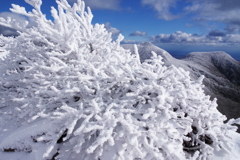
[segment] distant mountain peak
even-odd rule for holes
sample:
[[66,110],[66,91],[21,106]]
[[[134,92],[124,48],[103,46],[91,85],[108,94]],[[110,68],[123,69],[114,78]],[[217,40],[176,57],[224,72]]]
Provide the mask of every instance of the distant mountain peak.
[[[239,106],[240,102],[239,99],[240,89],[239,91],[240,83],[240,62],[234,59],[227,53],[222,51],[206,52],[192,52],[188,54],[185,58],[181,59],[176,59],[173,57],[166,51],[156,46],[150,42],[144,42],[137,45],[140,57],[142,62],[143,62],[147,59],[151,58],[152,54],[151,53],[153,50],[158,55],[162,56],[164,64],[168,66],[172,65],[183,68],[184,70],[189,71],[192,78],[197,79],[201,75],[205,75],[204,83],[205,87],[205,92],[213,97],[218,97],[219,110],[223,113],[229,118],[235,118],[239,117],[240,111]],[[133,52],[133,45],[125,45],[124,48],[129,49]]]
[[[152,51],[159,55],[163,58],[163,63],[164,61],[165,65],[169,66],[169,65],[177,63],[178,60],[171,56],[168,52],[163,49],[156,46],[150,42],[144,42],[137,45],[141,62],[143,62],[147,59],[150,59],[152,56]],[[133,44],[131,45],[127,44],[123,44],[122,47],[126,49],[129,49],[133,54],[134,50]],[[174,61],[176,62],[173,62]]]
[[143,46],[150,45],[154,45],[150,42],[144,42],[140,43],[140,45],[145,45]]
[[192,52],[187,55],[185,59],[187,60],[196,61],[194,62],[199,61],[204,61],[205,63],[208,62],[216,64],[216,63],[220,64],[224,64],[231,63],[240,65],[238,61],[237,61],[233,58],[227,53],[223,51],[216,51],[212,52]]
[[229,58],[233,59],[229,54],[223,51],[214,51],[212,52],[193,52],[189,53],[186,57],[200,56],[201,57],[220,57]]

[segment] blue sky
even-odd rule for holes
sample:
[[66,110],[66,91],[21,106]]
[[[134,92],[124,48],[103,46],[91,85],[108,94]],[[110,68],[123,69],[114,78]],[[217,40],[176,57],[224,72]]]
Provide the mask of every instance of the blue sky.
[[[113,33],[114,37],[120,33],[123,34],[125,38],[124,43],[139,43],[147,41],[151,41],[152,43],[165,49],[173,54],[186,54],[192,51],[209,51],[220,50],[228,52],[235,58],[240,60],[240,0],[85,0],[86,5],[90,6],[94,15],[93,23],[105,24],[106,28]],[[32,8],[22,0],[0,0],[0,17],[4,17],[11,16],[20,19],[22,18],[9,13],[9,8],[11,7],[11,3],[20,5],[26,7],[28,10]],[[49,19],[51,19],[50,11],[50,6],[56,6],[55,0],[43,0],[43,4],[42,9]],[[72,3],[77,0],[67,0]]]

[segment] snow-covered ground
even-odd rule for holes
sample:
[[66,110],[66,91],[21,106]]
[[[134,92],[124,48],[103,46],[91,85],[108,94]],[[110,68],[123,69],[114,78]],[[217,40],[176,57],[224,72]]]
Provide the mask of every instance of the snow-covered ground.
[[239,134],[235,132],[230,132],[229,135],[230,139],[234,142],[231,147],[232,148],[228,153],[224,155],[221,150],[220,152],[216,151],[213,153],[215,153],[213,157],[210,159],[215,160],[239,160],[240,152],[240,134]]
[[[29,133],[34,132],[35,128],[42,125],[42,122],[31,124],[33,125],[22,126],[16,130],[16,126],[14,126],[13,120],[9,117],[4,117],[4,112],[0,112],[0,142],[1,146],[4,142],[4,141],[10,139],[14,142],[16,137],[19,137],[18,130],[20,134],[26,133],[25,134],[25,135]],[[10,150],[7,152],[0,151],[0,160],[44,160],[43,155],[47,146],[46,144],[36,144],[31,152],[25,151],[26,152],[21,151],[17,151],[13,152]],[[231,141],[229,151],[214,151],[214,155],[213,155],[207,159],[212,160],[239,160],[240,152],[240,134],[239,134],[235,132],[229,131],[228,135],[229,137],[229,141]],[[72,158],[71,155],[72,151],[71,149],[73,148],[61,146],[61,148],[64,148],[64,153],[65,151],[63,158],[60,159],[63,160],[83,160],[76,157]],[[105,160],[109,160],[113,159],[111,154],[107,154]],[[2,123],[4,119],[9,121],[6,126],[2,125]],[[126,160],[132,160],[129,158],[125,157]],[[47,130],[48,125],[46,124],[45,126]],[[115,149],[113,147],[113,153]],[[28,130],[30,129],[31,131]]]
[[[124,160],[194,160],[217,159],[235,160],[239,155],[239,142],[240,138],[238,133],[234,133],[237,129],[233,124],[239,124],[240,119],[232,119],[225,123],[226,117],[217,110],[216,99],[212,99],[204,93],[202,82],[204,77],[199,75],[202,71],[213,74],[207,65],[196,64],[187,60],[183,61],[175,59],[165,51],[148,43],[144,46],[134,47],[134,52],[130,52],[119,46],[124,37],[120,34],[115,42],[111,38],[111,34],[100,24],[91,25],[93,15],[89,8],[85,12],[85,3],[80,0],[72,6],[65,0],[56,1],[59,9],[50,8],[54,21],[47,20],[45,14],[41,12],[41,0],[25,1],[35,9],[28,12],[24,8],[14,4],[12,12],[32,18],[36,24],[33,28],[17,24],[13,19],[0,19],[1,23],[20,31],[20,36],[13,38],[6,38],[0,35],[1,44],[3,42],[7,55],[0,58],[0,159],[15,160],[21,159],[28,160]],[[195,72],[191,72],[198,68],[199,69],[194,78],[189,77]],[[144,50],[154,52],[142,54]]]

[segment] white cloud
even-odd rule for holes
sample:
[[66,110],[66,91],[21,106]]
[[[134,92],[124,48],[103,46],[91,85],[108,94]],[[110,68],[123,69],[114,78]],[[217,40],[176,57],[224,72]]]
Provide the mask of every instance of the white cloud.
[[[240,26],[240,0],[186,0],[181,0],[183,1],[177,0],[141,0],[142,5],[147,6],[149,6],[158,12],[158,18],[166,20],[172,20],[178,18],[180,18],[185,15],[190,15],[196,20],[213,21],[222,22],[228,25],[236,25]],[[178,12],[174,14],[171,9],[174,9],[174,7],[178,8]],[[182,6],[187,5],[185,8]]]
[[143,41],[131,40],[124,39],[121,43],[122,44],[138,44],[142,42]]
[[228,33],[236,34],[240,32],[240,27],[238,25],[234,24],[229,24],[226,28],[225,26],[225,31]]
[[170,8],[175,7],[178,0],[143,0],[140,2],[144,5],[148,5],[152,7],[152,8],[158,12],[158,17],[159,19],[170,20],[178,18],[180,16],[175,15],[170,12]]
[[1,12],[0,15],[0,34],[4,35],[5,36],[15,36],[19,35],[16,30],[12,29],[11,26],[5,26],[5,24],[6,23],[1,23],[2,19],[3,21],[4,22],[5,20],[8,21],[8,19],[12,19],[13,21],[13,19],[18,23],[19,23],[20,26],[25,26],[26,21],[28,21],[25,17],[14,13],[8,12]]
[[27,21],[28,21],[26,17],[25,19],[25,17],[18,14],[17,14],[10,12],[0,12],[0,17],[5,19],[6,21],[8,18],[15,19],[20,25],[24,25],[26,22]]
[[146,32],[136,31],[134,32],[129,34],[129,36],[146,36],[148,34]]
[[16,30],[15,30],[11,28],[0,25],[0,35],[7,36],[18,36],[19,35]]
[[240,46],[240,34],[226,34],[226,33],[215,30],[216,31],[212,31],[207,35],[203,35],[191,34],[179,31],[176,32],[171,34],[160,34],[156,36],[152,36],[150,39],[152,43],[159,44],[184,44],[182,45],[190,44],[199,45],[197,44],[214,45],[229,45]]
[[240,25],[240,1],[238,0],[195,0],[197,1],[192,1],[192,3],[188,6],[185,9],[186,12],[190,14],[194,13],[196,14],[195,18],[198,19],[202,19],[210,21],[216,21],[223,22],[227,24],[236,24]]
[[[34,21],[30,18],[28,18],[24,16],[10,12],[0,12],[0,34],[7,36],[15,36],[19,35],[16,31],[14,27],[17,25],[11,26],[7,26],[5,23],[5,21],[9,21],[10,19],[12,20],[16,20],[14,21],[20,25],[18,26],[25,26],[29,28],[36,25]],[[2,22],[4,23],[1,23]]]
[[[86,5],[87,6],[88,6],[92,9],[103,9],[116,10],[120,9],[120,5],[119,7],[120,1],[118,0],[84,0]],[[78,1],[76,0],[68,0],[69,2],[73,2],[71,3]]]
[[19,25],[24,26],[27,21],[28,23],[27,27],[31,27],[36,25],[36,22],[32,19],[28,17],[23,16],[19,14],[17,14],[10,12],[0,12],[0,18],[4,18],[6,20],[9,18],[16,20],[17,23],[19,23]]
[[112,33],[113,36],[116,36],[120,34],[122,32],[116,28],[112,27],[110,23],[108,22],[104,24],[105,27],[107,31]]

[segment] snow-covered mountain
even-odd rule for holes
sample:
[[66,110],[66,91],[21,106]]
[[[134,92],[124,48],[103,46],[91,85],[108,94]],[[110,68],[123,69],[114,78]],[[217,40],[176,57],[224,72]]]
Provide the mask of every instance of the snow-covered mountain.
[[[27,13],[25,8],[18,5],[13,5],[11,11],[31,19],[37,26],[29,29],[26,25],[18,25],[14,19],[5,20],[0,18],[0,23],[19,31],[19,36],[13,38],[0,35],[0,94],[0,160],[58,160],[143,160],[147,159],[156,160],[197,160],[201,159],[228,160],[239,160],[240,134],[236,133],[237,128],[234,124],[240,124],[240,119],[231,119],[225,123],[226,117],[217,110],[217,103],[204,93],[202,82],[205,74],[208,92],[220,93],[221,87],[227,87],[231,90],[231,94],[238,94],[234,85],[239,86],[235,72],[239,70],[238,64],[223,54],[224,58],[194,53],[182,60],[175,59],[167,52],[149,43],[141,44],[139,48],[128,45],[130,49],[139,50],[143,64],[138,55],[122,48],[120,44],[124,37],[120,34],[116,40],[112,40],[111,35],[102,24],[91,25],[93,16],[89,7],[85,12],[85,1],[79,0],[74,5],[70,5],[67,0],[57,0],[57,9],[52,6],[51,10],[53,21],[47,19],[40,9],[42,0],[30,0],[26,2],[35,8]],[[150,51],[156,51],[150,59],[146,61],[151,55]],[[226,73],[228,66],[233,70]],[[162,63],[162,58],[158,54],[162,56],[166,66]]]
[[[188,54],[185,58],[181,59],[177,59],[172,56],[166,51],[154,45],[149,42],[145,42],[138,45],[138,49],[142,63],[145,60],[150,58],[152,54],[150,53],[153,51],[159,55],[161,55],[166,66],[175,65],[176,67],[180,67],[190,72],[190,74],[193,79],[197,79],[201,75],[205,76],[204,82],[205,88],[205,92],[213,98],[217,97],[218,108],[220,112],[221,112],[229,118],[238,118],[240,114],[240,62],[235,60],[228,54],[224,52],[219,51],[213,52],[193,52]],[[129,44],[122,45],[125,49],[129,49],[133,52],[133,45]]]

